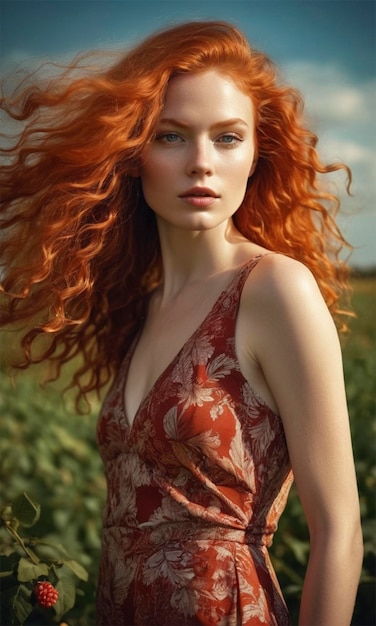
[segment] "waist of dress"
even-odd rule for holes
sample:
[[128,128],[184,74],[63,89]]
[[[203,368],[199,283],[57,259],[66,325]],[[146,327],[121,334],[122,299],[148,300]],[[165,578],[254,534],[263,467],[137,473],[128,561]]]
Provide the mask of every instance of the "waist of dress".
[[146,523],[141,524],[137,527],[121,526],[112,526],[104,528],[104,532],[115,533],[120,533],[124,540],[126,535],[132,543],[132,552],[144,552],[152,544],[156,547],[160,547],[167,543],[174,542],[204,541],[227,542],[232,542],[269,548],[272,543],[275,527],[269,528],[254,526],[250,526],[245,529],[234,528],[226,526],[215,525],[198,525],[183,521],[181,522],[165,522],[154,525]]

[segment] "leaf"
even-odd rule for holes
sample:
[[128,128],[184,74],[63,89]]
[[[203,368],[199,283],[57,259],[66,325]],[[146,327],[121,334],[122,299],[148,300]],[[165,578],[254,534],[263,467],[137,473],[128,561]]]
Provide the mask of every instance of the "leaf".
[[80,564],[77,561],[73,560],[67,560],[63,562],[78,578],[84,581],[88,581],[88,573],[86,569]]
[[55,586],[59,594],[59,598],[54,606],[54,609],[56,613],[58,618],[60,618],[72,608],[74,607],[76,598],[76,592],[74,582],[70,576],[65,576],[60,578],[58,583]]
[[8,505],[7,505],[0,507],[0,518],[5,521],[10,521],[12,518],[12,507]]
[[24,585],[20,585],[17,590],[16,594],[12,600],[12,614],[17,621],[13,621],[13,624],[23,624],[31,612],[32,608],[30,601],[30,592],[28,588]]
[[41,547],[45,547],[55,554],[61,555],[60,556],[60,557],[65,558],[70,558],[70,556],[66,549],[62,544],[55,542],[47,540],[38,540],[38,550],[40,546]]
[[26,527],[30,527],[34,525],[38,520],[40,515],[40,505],[33,502],[25,492],[19,496],[12,505],[12,512],[14,516],[19,522],[22,526]]
[[48,576],[49,572],[49,569],[47,565],[43,563],[38,564],[34,564],[29,560],[22,557],[19,562],[18,569],[18,573],[17,577],[20,582],[28,582],[36,579],[41,576]]
[[10,570],[6,571],[1,571],[0,574],[0,578],[6,578],[4,577],[12,576],[14,572],[12,571],[14,570]]
[[287,542],[293,552],[295,557],[298,562],[304,565],[307,561],[307,555],[309,551],[309,546],[308,542],[302,541],[298,539],[291,537],[285,538],[286,544]]

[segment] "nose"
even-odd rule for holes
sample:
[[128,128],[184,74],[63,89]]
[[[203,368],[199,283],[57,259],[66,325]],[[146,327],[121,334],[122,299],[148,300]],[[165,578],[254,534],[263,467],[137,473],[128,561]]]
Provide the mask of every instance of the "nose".
[[191,144],[187,161],[187,172],[190,176],[195,175],[202,175],[211,176],[214,172],[213,149],[210,141],[204,139],[200,139]]

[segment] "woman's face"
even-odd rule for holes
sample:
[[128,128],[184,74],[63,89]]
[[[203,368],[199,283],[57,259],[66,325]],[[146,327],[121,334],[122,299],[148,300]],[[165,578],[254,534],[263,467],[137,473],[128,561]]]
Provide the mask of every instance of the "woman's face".
[[255,154],[255,140],[253,106],[250,98],[240,90],[232,79],[216,70],[209,70],[202,73],[184,75],[173,78],[169,85],[156,136],[150,146],[145,162],[140,171],[143,190],[146,201],[158,219],[179,228],[194,230],[206,230],[230,219],[239,207],[244,197]]

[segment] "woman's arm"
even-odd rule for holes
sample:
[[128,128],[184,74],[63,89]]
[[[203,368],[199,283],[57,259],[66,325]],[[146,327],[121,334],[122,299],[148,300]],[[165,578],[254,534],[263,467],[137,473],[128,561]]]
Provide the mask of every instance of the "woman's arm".
[[283,256],[273,255],[262,260],[249,278],[247,304],[250,315],[250,322],[257,331],[251,340],[253,356],[261,367],[279,410],[284,426],[292,467],[309,528],[311,549],[303,590],[299,626],[348,626],[351,621],[362,562],[362,543],[358,497],[343,376],[341,352],[336,329],[315,280],[307,269],[299,263]]

